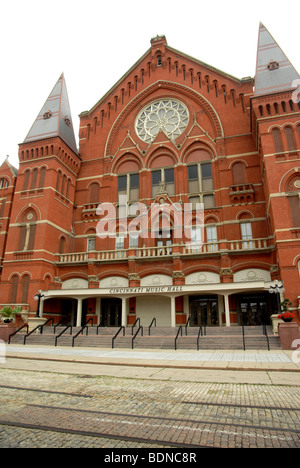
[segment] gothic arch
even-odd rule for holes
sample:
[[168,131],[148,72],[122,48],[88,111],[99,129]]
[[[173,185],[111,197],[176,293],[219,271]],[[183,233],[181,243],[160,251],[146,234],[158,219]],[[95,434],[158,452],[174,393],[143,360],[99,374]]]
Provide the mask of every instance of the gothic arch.
[[210,121],[214,129],[216,138],[223,138],[224,133],[221,121],[216,111],[209,101],[201,94],[192,89],[187,86],[169,81],[160,80],[146,88],[128,103],[128,104],[119,115],[113,124],[106,142],[105,152],[104,157],[112,157],[113,152],[112,149],[113,141],[124,120],[143,100],[145,105],[146,104],[145,100],[157,90],[160,89],[166,90],[169,92],[178,92],[185,96],[194,100],[204,110]]
[[[154,168],[163,167],[170,167],[174,166],[179,163],[178,162],[178,158],[176,154],[169,148],[165,147],[161,147],[159,148],[154,150],[150,153],[145,162],[145,167],[147,168],[156,167]],[[156,161],[160,160],[162,161],[162,165],[158,164],[158,165],[154,164],[156,159]],[[164,164],[164,160],[165,158],[165,162]],[[170,163],[167,162],[169,161]]]
[[129,164],[129,169],[130,167],[130,163],[132,163],[132,167],[136,166],[136,170],[132,170],[132,171],[125,170],[125,172],[138,172],[143,169],[143,162],[140,156],[130,151],[117,156],[113,162],[112,167],[112,173],[119,173],[120,170],[122,170],[122,165]]
[[300,179],[300,167],[296,167],[292,169],[285,173],[281,180],[279,184],[279,191],[280,193],[285,192],[287,188],[289,183],[293,178],[297,178],[298,175]]
[[39,209],[35,204],[29,203],[31,204],[27,205],[18,212],[20,213],[17,214],[15,222],[17,223],[21,223],[23,220],[27,212],[29,213],[31,211],[35,213],[36,217],[36,221],[41,219],[41,214]]
[[213,160],[215,157],[215,152],[213,148],[206,142],[205,143],[201,142],[193,142],[192,144],[187,147],[184,151],[182,158],[182,163],[186,163],[191,155],[195,152],[201,152],[205,152],[208,154],[209,158],[205,159],[208,161],[209,160]]

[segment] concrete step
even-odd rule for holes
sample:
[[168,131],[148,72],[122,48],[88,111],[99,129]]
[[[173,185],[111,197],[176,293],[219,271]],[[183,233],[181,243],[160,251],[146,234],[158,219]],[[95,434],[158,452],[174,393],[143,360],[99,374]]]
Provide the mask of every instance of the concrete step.
[[[243,342],[242,327],[207,327],[205,331],[206,335],[199,337],[199,349],[244,349]],[[175,349],[175,340],[178,330],[170,327],[152,327],[150,337],[148,333],[149,329],[144,327],[144,336],[141,336],[141,331],[134,341],[134,349]],[[97,336],[97,327],[87,327],[89,328],[75,338],[74,347],[95,347],[112,349],[112,339],[120,329],[117,327],[99,327]],[[263,333],[262,327],[244,327],[245,350],[254,349],[268,350],[268,345],[267,339]],[[57,327],[54,335],[54,328],[47,326],[42,334],[36,332],[26,338],[26,345],[34,344],[36,345],[55,346],[55,338],[66,328],[64,327]],[[197,339],[199,331],[198,327],[188,327],[187,329],[183,328],[183,336],[179,336],[177,340],[177,349],[192,349],[197,350]],[[131,349],[133,337],[138,328],[126,327],[124,337],[122,331],[114,341],[114,348],[120,348]],[[75,336],[81,329],[81,327],[72,327],[72,336],[69,329],[61,336],[57,339],[57,346],[72,346],[72,341]],[[279,337],[272,334],[272,327],[267,327],[270,350],[281,349]],[[11,344],[23,344],[25,333],[19,333],[12,338]]]

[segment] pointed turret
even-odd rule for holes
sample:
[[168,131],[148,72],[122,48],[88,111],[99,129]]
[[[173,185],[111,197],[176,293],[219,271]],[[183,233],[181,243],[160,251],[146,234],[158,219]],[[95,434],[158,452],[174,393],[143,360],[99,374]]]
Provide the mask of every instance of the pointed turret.
[[72,121],[70,108],[64,74],[62,74],[53,89],[37,117],[34,123],[24,141],[26,143],[48,138],[59,137],[77,154],[77,148]]
[[285,54],[269,32],[262,23],[260,23],[258,44],[257,59],[254,96],[272,93],[280,91],[292,89],[293,87],[293,81],[300,78],[300,76],[291,63]]

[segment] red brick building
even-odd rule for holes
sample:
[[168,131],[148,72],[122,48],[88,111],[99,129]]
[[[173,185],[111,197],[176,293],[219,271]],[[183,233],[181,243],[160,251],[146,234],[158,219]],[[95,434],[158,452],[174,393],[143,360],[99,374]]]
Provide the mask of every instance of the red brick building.
[[[276,297],[268,292],[276,279],[284,283],[284,296],[292,302],[292,309],[299,319],[300,296],[300,110],[295,80],[300,77],[284,53],[264,26],[260,24],[256,76],[238,79],[172,48],[163,36],[152,39],[150,48],[92,109],[80,114],[79,145],[77,149],[64,76],[60,77],[19,150],[20,167],[17,172],[6,160],[0,169],[0,215],[1,303],[22,305],[23,311],[35,316],[37,304],[33,297],[40,290],[45,297],[39,314],[78,325],[89,319],[104,326],[131,325],[138,317],[146,327],[155,316],[158,326],[185,324],[189,316],[191,325],[206,324],[210,326],[269,323],[271,314],[278,312]],[[167,207],[191,205],[191,240],[184,232],[181,237],[175,229],[185,224],[171,212],[169,229],[163,223],[165,214],[161,211],[154,220],[150,214],[154,203]],[[108,203],[115,208],[119,220],[126,216],[126,224],[117,222],[115,236],[99,238],[99,222],[107,212],[98,208],[101,203]],[[149,222],[140,236],[128,232],[127,226],[142,213],[138,202],[142,203]],[[198,202],[204,205],[204,226],[198,221],[194,211]],[[127,196],[126,206],[120,205],[120,195]]]

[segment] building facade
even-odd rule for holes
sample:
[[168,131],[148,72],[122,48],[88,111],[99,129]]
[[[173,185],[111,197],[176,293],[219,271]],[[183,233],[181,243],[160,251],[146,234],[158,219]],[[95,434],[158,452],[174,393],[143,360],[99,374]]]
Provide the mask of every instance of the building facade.
[[163,35],[151,40],[151,47],[93,108],[80,114],[79,145],[77,149],[64,75],[60,77],[19,149],[19,171],[14,170],[6,159],[0,170],[0,208],[1,304],[22,305],[23,317],[36,315],[37,304],[33,297],[40,291],[43,296],[39,312],[42,316],[78,326],[88,321],[105,326],[132,325],[138,317],[145,327],[156,317],[157,326],[199,325],[217,326],[252,325],[270,322],[270,316],[278,310],[276,295],[269,294],[269,289],[277,279],[285,290],[280,299],[289,298],[298,321],[300,308],[300,114],[297,91],[299,75],[266,28],[260,24],[256,76],[238,79],[170,47]]

